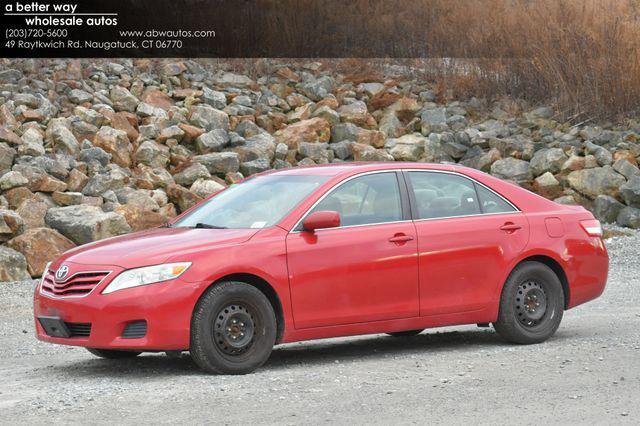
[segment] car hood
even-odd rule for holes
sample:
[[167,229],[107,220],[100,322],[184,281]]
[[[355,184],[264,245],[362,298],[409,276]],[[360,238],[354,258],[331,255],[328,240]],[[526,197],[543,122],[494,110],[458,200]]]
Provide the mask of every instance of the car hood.
[[255,229],[204,229],[182,228],[156,228],[87,244],[71,250],[65,253],[57,264],[63,262],[70,262],[91,265],[113,265],[127,269],[131,268],[164,263],[171,257],[178,259],[183,251],[205,250],[220,246],[245,242],[259,231]]

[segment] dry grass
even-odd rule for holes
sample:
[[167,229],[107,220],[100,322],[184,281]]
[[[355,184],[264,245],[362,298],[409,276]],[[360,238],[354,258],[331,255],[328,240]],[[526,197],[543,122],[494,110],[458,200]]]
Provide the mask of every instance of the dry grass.
[[[423,58],[419,60],[389,59],[385,62],[410,64],[415,75],[436,85],[440,94],[452,93],[456,96],[511,97],[531,102],[557,105],[560,116],[578,121],[593,117],[608,118],[637,111],[640,106],[640,0],[308,0],[258,0],[257,8],[253,2],[238,2],[237,6],[255,25],[244,29],[238,48],[253,43],[272,47],[280,57],[310,56],[340,58]],[[345,71],[346,79],[355,83],[378,77],[382,60],[333,61],[333,66]],[[265,61],[253,62],[254,70],[265,68]]]
[[[474,1],[454,0],[436,3],[441,6],[440,15],[433,29],[438,36],[433,39],[437,50],[445,51],[452,57],[473,59],[473,61],[455,61],[442,69],[436,69],[432,77],[442,79],[450,88],[458,92],[485,95],[508,95],[538,102],[555,102],[564,116],[582,120],[589,116],[610,117],[635,110],[640,106],[640,0],[502,0]],[[448,75],[463,76],[456,78],[442,78]],[[455,72],[463,66],[464,73]]]

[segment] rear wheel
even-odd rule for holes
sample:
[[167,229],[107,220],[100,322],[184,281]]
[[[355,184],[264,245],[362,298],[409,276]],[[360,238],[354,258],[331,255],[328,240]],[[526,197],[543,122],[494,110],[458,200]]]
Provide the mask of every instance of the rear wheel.
[[91,348],[86,348],[90,353],[98,357],[108,359],[119,359],[132,358],[138,356],[141,352],[134,351],[112,350],[101,349]]
[[275,343],[277,326],[274,311],[269,301],[264,294],[251,285],[240,282],[224,282],[209,289],[198,302],[193,314],[191,326],[191,346],[190,351],[193,359],[205,371],[216,374],[245,374],[253,371],[262,365],[268,359]]
[[497,332],[507,341],[520,344],[530,344],[543,342],[553,335],[559,326],[563,316],[564,308],[564,295],[560,281],[554,272],[547,266],[538,262],[527,261],[521,264],[511,273],[504,286],[501,298],[498,320],[493,324]]
[[412,337],[417,335],[421,333],[425,329],[420,329],[416,330],[410,330],[397,332],[387,333],[389,336],[396,337]]

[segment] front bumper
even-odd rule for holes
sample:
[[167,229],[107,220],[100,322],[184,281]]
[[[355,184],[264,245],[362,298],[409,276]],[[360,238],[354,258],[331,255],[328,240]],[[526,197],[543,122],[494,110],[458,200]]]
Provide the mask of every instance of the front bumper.
[[[121,290],[105,295],[100,293],[120,271],[116,271],[90,293],[82,297],[55,297],[40,292],[40,285],[35,289],[34,304],[34,315],[37,339],[52,343],[106,349],[139,350],[144,351],[183,350],[189,349],[190,333],[190,322],[193,309],[202,292],[204,283],[190,283],[177,279],[155,284]],[[79,324],[91,324],[91,329],[88,337],[54,337],[48,334],[38,319],[41,317],[59,318],[66,323]],[[126,326],[137,321],[147,321],[147,330],[144,337],[134,338],[122,337]]]

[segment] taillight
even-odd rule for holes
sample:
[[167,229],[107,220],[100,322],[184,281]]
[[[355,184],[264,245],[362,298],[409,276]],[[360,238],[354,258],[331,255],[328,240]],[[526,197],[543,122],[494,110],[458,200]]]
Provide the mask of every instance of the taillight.
[[592,237],[602,237],[603,234],[602,227],[599,221],[595,219],[589,220],[580,220],[580,224],[587,234]]

